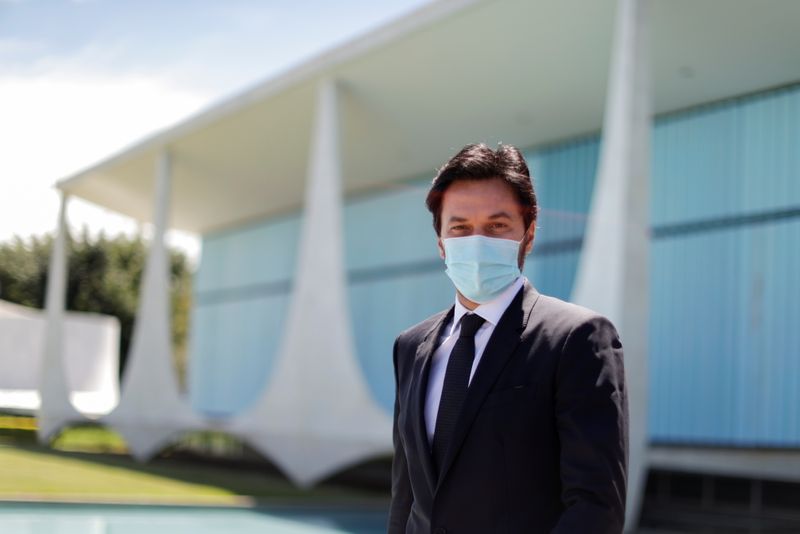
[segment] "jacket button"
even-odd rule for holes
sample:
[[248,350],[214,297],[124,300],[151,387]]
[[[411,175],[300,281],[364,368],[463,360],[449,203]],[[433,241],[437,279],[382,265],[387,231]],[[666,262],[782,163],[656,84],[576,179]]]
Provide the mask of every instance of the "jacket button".
[[435,529],[434,534],[447,534],[447,529],[443,527],[439,527]]

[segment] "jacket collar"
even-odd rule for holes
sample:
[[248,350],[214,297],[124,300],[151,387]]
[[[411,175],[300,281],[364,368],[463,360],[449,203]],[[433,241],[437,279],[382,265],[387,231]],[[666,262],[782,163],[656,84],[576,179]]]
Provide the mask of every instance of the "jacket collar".
[[425,402],[431,361],[438,342],[448,324],[452,321],[454,314],[454,306],[442,313],[440,317],[428,331],[417,349],[414,364],[414,369],[411,399],[413,403],[410,414],[413,414],[415,439],[417,448],[417,456],[420,461],[432,494],[436,485],[437,476],[434,469],[431,451],[428,441],[424,415]]

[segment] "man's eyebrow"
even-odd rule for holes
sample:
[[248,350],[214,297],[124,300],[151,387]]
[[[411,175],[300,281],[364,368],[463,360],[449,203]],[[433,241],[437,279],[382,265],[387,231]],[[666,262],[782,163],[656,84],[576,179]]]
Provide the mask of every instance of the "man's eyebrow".
[[491,219],[504,218],[502,217],[509,218],[510,220],[511,217],[507,212],[503,211],[490,215],[488,218]]
[[463,222],[467,221],[467,219],[462,217],[456,216],[451,216],[448,220],[448,222]]

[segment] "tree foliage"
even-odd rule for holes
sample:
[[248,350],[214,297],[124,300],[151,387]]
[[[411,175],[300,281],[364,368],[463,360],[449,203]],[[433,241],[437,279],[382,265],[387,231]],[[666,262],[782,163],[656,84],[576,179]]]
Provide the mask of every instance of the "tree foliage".
[[[69,254],[66,305],[68,310],[102,313],[115,316],[120,320],[120,373],[124,370],[134,324],[138,301],[140,282],[147,255],[147,245],[140,236],[133,238],[122,235],[110,238],[101,233],[93,239],[84,228],[79,239],[69,238],[68,243]],[[27,239],[15,238],[11,242],[0,243],[0,299],[37,308],[44,308],[48,268],[53,239],[50,234]],[[191,292],[191,275],[185,254],[173,249],[170,253],[170,271],[172,315],[172,335],[176,369],[182,384],[185,373],[186,349]]]

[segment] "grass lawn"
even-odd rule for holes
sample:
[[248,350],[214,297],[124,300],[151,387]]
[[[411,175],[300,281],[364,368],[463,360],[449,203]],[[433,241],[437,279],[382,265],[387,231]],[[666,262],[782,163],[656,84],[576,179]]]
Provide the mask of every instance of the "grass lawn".
[[194,472],[194,481],[187,481],[171,475],[171,469],[153,469],[141,470],[124,459],[108,462],[98,462],[93,458],[83,458],[78,454],[57,453],[40,450],[0,446],[0,499],[36,499],[41,498],[75,500],[132,501],[154,501],[213,502],[224,504],[236,503],[236,494],[229,489],[215,486],[204,478],[201,473]]
[[[310,490],[300,490],[283,478],[264,470],[222,466],[215,463],[191,462],[161,457],[143,465],[118,451],[124,450],[124,444],[118,436],[101,428],[75,428],[60,436],[55,443],[62,451],[36,445],[31,429],[18,429],[0,432],[0,500],[35,499],[188,503],[209,504],[245,504],[253,501],[335,503],[381,502],[387,495],[324,483]],[[107,452],[74,452],[86,448]]]

